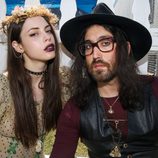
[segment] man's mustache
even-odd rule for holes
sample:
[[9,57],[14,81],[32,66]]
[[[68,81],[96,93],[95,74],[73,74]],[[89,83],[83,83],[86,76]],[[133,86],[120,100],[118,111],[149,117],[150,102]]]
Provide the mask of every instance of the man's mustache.
[[110,64],[109,63],[102,60],[93,60],[92,64],[90,65],[93,66],[95,64],[101,64],[109,68],[110,66]]

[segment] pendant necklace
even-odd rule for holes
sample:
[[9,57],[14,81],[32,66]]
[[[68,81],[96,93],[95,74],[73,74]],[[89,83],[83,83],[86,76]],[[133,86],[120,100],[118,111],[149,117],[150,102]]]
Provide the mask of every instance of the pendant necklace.
[[121,157],[121,153],[118,145],[115,145],[115,146],[111,151],[109,154],[109,156],[117,158],[115,157]]
[[122,137],[122,133],[120,129],[119,130],[118,126],[120,122],[125,122],[128,120],[124,119],[104,119],[106,118],[102,119],[107,122],[109,127],[111,127],[110,124],[110,122],[113,122],[115,124],[114,128],[111,129],[113,129],[113,133],[111,135],[113,144],[114,144],[109,154],[110,157],[115,157],[113,158],[121,157],[121,152],[120,145],[122,144],[120,144]]
[[116,119],[118,120],[112,119],[107,119],[108,123],[109,122],[111,121],[115,123],[115,129],[112,135],[112,138],[114,145],[113,149],[112,147],[110,154],[109,152],[109,156],[114,157],[121,157],[120,144],[121,139],[122,135],[122,133],[119,129],[118,127],[119,123],[119,122],[123,121],[121,122],[127,121],[123,119]]
[[114,112],[113,107],[118,100],[119,99],[119,95],[112,104],[108,104],[110,103],[106,100],[108,99],[105,99],[106,104],[109,106],[109,110],[107,112],[110,114],[114,114]]
[[113,114],[114,112],[113,107],[118,100],[119,98],[119,96],[117,97],[116,98],[112,104],[109,104],[109,102],[106,102],[108,101],[104,99],[105,103],[109,106],[109,109],[107,110],[108,111],[104,110],[104,114],[105,116],[103,117],[103,121],[106,121],[109,127],[112,131],[111,132],[112,141],[113,147],[112,145],[111,149],[109,153],[109,156],[115,158],[120,158],[122,156],[121,153],[121,146],[122,134],[123,134],[120,128],[121,122],[123,123],[127,122],[127,119],[122,118],[118,118],[114,119],[116,118],[112,115],[109,115],[110,118],[107,118],[106,112],[109,114]]

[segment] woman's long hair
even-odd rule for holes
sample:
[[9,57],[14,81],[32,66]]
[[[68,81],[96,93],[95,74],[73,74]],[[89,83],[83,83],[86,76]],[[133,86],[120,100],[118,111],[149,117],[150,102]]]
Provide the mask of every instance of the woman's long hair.
[[[26,72],[24,66],[24,59],[20,58],[19,54],[12,46],[12,41],[16,40],[19,44],[21,41],[20,35],[24,22],[18,23],[20,24],[12,23],[8,30],[8,58],[7,63],[8,77],[15,110],[15,134],[18,140],[19,140],[27,147],[36,143],[38,137],[39,137],[37,121],[37,115],[36,106],[33,98],[32,85],[31,77]],[[55,58],[48,61],[47,68],[47,73],[45,73],[41,81],[40,85],[45,85],[42,87],[44,96],[42,110],[43,131],[47,132],[56,126],[57,119],[61,110],[61,91],[60,87],[59,68],[59,51],[57,39],[54,31],[52,27],[52,33],[55,39],[55,54],[56,54]],[[49,22],[46,17],[43,17],[48,23],[51,26]]]
[[[133,110],[142,108],[142,103],[143,97],[140,79],[138,74],[139,72],[131,50],[130,55],[128,52],[128,45],[127,43],[128,39],[123,31],[116,27],[114,27],[106,25],[102,25],[105,29],[112,33],[114,37],[117,44],[116,49],[116,62],[117,66],[116,75],[118,79],[120,84],[119,95],[120,101],[124,109]],[[72,95],[74,95],[75,101],[80,108],[83,108],[87,103],[89,95],[94,91],[94,87],[96,87],[97,83],[92,78],[89,74],[85,63],[85,58],[79,54],[78,50],[77,49],[77,44],[76,46],[76,57],[72,66],[72,71],[71,82],[73,86],[72,87]],[[79,43],[84,41],[84,37],[85,35],[86,29],[85,29],[79,38]]]

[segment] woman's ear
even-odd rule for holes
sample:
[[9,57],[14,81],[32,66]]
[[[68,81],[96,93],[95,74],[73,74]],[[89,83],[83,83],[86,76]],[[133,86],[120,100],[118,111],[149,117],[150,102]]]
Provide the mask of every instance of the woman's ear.
[[22,45],[16,41],[14,41],[12,42],[12,46],[16,51],[16,52],[20,53],[24,53],[24,50]]
[[128,55],[130,54],[131,50],[131,45],[129,41],[127,41],[127,43]]

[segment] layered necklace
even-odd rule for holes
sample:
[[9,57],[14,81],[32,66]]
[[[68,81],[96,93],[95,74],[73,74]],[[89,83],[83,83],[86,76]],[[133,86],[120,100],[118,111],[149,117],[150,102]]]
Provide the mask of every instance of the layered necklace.
[[114,145],[109,154],[109,156],[114,157],[121,157],[121,153],[120,144],[122,136],[122,132],[121,131],[118,127],[120,122],[125,122],[128,120],[122,119],[109,119],[105,120],[109,123],[110,122],[111,124],[111,122],[115,124],[114,128],[113,129],[113,133],[111,134],[113,143]]
[[118,116],[117,117],[117,112],[115,115],[115,112],[113,108],[113,107],[117,102],[119,99],[119,95],[113,102],[111,105],[107,100],[107,98],[104,98],[104,103],[105,101],[106,107],[104,121],[106,121],[108,124],[109,128],[112,128],[112,132],[111,136],[112,138],[113,146],[109,154],[110,157],[121,157],[121,148],[120,150],[122,135],[122,131],[120,129],[120,123],[127,123],[127,119],[126,117]]
[[40,72],[36,72],[29,70],[25,68],[25,71],[29,74],[33,75],[38,76],[44,75],[47,71],[45,70]]

